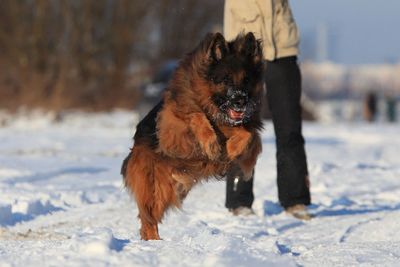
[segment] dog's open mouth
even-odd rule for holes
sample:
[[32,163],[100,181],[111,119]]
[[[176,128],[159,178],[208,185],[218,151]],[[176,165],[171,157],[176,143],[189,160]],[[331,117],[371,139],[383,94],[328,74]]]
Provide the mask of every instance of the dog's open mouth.
[[230,118],[231,119],[235,121],[242,121],[244,117],[245,113],[244,111],[239,111],[231,109],[228,110],[228,115]]

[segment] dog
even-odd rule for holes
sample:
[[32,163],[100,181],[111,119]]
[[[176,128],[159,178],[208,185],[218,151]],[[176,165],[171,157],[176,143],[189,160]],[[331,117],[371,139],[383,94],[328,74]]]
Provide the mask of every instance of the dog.
[[260,117],[260,102],[262,97],[264,69],[261,42],[251,33],[241,33],[234,40],[227,42],[221,33],[208,33],[196,49],[182,59],[164,92],[163,98],[138,125],[134,137],[134,145],[129,154],[123,162],[121,170],[126,188],[133,194],[138,207],[141,224],[140,235],[143,240],[159,240],[158,225],[169,208],[180,208],[183,200],[193,186],[212,177],[222,179],[230,170],[239,170],[242,177],[249,179],[252,175],[257,159],[262,149],[260,135],[262,124]]

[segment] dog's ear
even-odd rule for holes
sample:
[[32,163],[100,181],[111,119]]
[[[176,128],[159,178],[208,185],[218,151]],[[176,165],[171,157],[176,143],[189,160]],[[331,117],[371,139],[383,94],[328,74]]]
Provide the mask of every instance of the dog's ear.
[[214,34],[208,34],[206,38],[207,39],[208,39],[207,53],[207,57],[211,60],[215,61],[219,61],[222,59],[227,55],[228,51],[228,45],[225,39],[221,33],[218,32]]
[[244,39],[244,43],[242,47],[242,51],[241,52],[245,55],[252,58],[257,62],[262,60],[262,48],[261,41],[256,39],[256,38],[252,32],[248,32],[250,33],[247,33]]

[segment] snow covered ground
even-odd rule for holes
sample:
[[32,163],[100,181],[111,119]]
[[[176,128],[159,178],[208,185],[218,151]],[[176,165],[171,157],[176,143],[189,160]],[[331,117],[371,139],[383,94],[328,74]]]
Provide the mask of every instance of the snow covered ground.
[[328,124],[306,123],[304,127],[311,176],[313,204],[310,210],[317,216],[307,223],[287,216],[277,204],[275,176],[275,151],[272,125],[268,121],[263,136],[264,152],[260,158],[256,171],[254,208],[258,216],[234,217],[224,208],[225,182],[212,182],[196,187],[187,197],[182,211],[169,212],[160,228],[161,241],[141,241],[138,232],[137,208],[123,188],[119,171],[121,162],[130,147],[135,121],[134,113],[114,112],[109,114],[66,114],[60,122],[55,122],[51,114],[33,114],[26,116],[9,117],[0,113],[0,146],[0,266],[236,266],[352,266],[356,265],[375,266],[398,266],[400,259],[400,126],[381,123],[375,125],[334,123]]

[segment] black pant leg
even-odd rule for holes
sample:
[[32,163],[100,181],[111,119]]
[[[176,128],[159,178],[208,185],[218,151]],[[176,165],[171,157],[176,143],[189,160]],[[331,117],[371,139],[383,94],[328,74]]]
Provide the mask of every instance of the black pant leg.
[[289,57],[267,62],[266,73],[267,101],[271,110],[276,138],[277,157],[277,173],[278,193],[279,201],[283,207],[288,207],[297,204],[310,204],[310,194],[307,179],[308,173],[306,157],[302,132],[301,108],[300,104],[301,90],[301,76],[296,57]]
[[254,173],[250,180],[246,181],[243,178],[243,174],[238,166],[234,166],[227,172],[226,193],[226,199],[225,206],[229,209],[234,209],[241,206],[251,207],[254,200],[253,187],[253,181]]
[[[301,90],[301,76],[296,57],[289,57],[276,60],[272,62],[267,62],[266,76],[267,94],[267,99],[271,110],[276,138],[277,156],[277,171],[278,195],[280,203],[283,207],[287,207],[297,204],[310,204],[310,194],[307,180],[308,171],[301,126],[301,108],[300,104]],[[241,206],[251,207],[254,199],[253,188],[253,176],[251,180],[245,182],[241,177],[239,170],[232,170],[227,176],[226,199],[226,208],[235,208]]]

